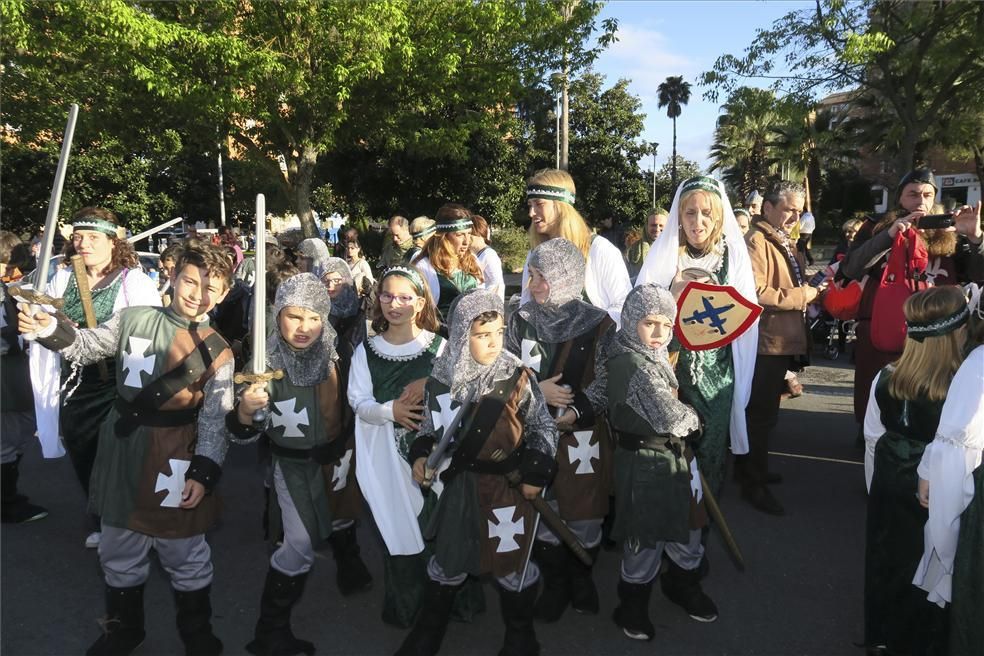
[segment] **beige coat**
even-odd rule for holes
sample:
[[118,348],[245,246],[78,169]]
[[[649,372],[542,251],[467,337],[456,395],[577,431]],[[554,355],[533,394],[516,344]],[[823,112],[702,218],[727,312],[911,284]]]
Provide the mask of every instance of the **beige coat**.
[[[758,353],[765,355],[803,355],[807,353],[808,343],[804,313],[807,304],[805,288],[797,286],[793,269],[775,229],[764,218],[757,218],[745,237],[758,296],[758,302],[764,308],[759,323],[759,338]],[[805,262],[793,244],[792,250],[805,277],[806,267]]]

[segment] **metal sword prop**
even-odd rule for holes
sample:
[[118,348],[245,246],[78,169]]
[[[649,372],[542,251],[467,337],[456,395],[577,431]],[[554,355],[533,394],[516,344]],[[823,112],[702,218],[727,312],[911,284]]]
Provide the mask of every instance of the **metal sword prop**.
[[[236,373],[233,381],[238,384],[247,383],[266,383],[273,379],[281,380],[285,373],[281,370],[266,371],[266,329],[265,324],[266,316],[265,279],[266,266],[265,259],[265,241],[266,225],[265,198],[263,194],[258,194],[256,200],[256,227],[255,234],[257,247],[254,254],[256,275],[254,285],[252,328],[252,348],[251,371],[247,373]],[[265,407],[257,410],[253,416],[253,424],[264,424],[269,415],[269,409]]]
[[[45,232],[37,258],[38,266],[33,279],[33,285],[24,284],[11,287],[11,293],[22,302],[36,305],[45,304],[60,308],[63,300],[50,297],[45,292],[47,285],[51,254],[55,233],[57,229],[58,217],[63,187],[79,108],[77,104],[71,104],[55,177],[50,197],[45,226]],[[27,339],[33,339],[33,335],[23,335]],[[35,311],[31,307],[30,314]]]
[[171,226],[183,221],[183,217],[178,217],[125,239],[129,243],[135,243],[144,238],[149,237]]
[[[74,271],[78,290],[84,314],[85,321],[88,328],[95,328],[97,324],[96,318],[93,306],[93,301],[86,270],[82,257],[78,255],[71,256],[71,261]],[[105,360],[99,360],[98,367],[100,378],[104,382],[108,380],[108,373]]]
[[703,474],[699,472],[706,507],[711,517],[717,525],[734,560],[735,565],[739,571],[745,571],[745,565],[742,554],[732,534],[716,500],[710,491]]
[[[529,564],[531,559],[532,551],[536,538],[541,518],[541,516],[538,512],[534,521],[532,532],[530,534],[530,542],[525,559],[518,588],[521,592],[524,588],[525,582],[527,577]],[[541,491],[540,498],[545,497],[547,487],[545,486]]]
[[446,428],[440,440],[429,455],[426,461],[425,468],[425,477],[421,487],[425,493],[432,486],[436,471],[449,447],[454,434],[459,426],[466,410],[470,406],[474,396],[474,389],[469,395],[461,404],[452,420]]

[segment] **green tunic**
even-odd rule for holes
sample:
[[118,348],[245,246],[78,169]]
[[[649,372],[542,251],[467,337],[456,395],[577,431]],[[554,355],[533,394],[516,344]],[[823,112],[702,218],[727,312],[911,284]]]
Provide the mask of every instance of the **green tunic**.
[[949,653],[955,656],[971,655],[984,656],[984,623],[980,622],[984,614],[984,464],[974,470],[975,495],[962,515],[952,580],[952,599],[951,604]]
[[437,303],[437,308],[443,317],[447,320],[451,304],[460,294],[469,291],[478,287],[478,282],[476,278],[459,270],[451,273],[450,276],[445,276],[443,273],[437,272],[437,276],[439,283],[440,296]]
[[943,653],[942,643],[945,639],[945,611],[928,601],[926,592],[911,584],[924,550],[923,530],[928,518],[928,511],[919,504],[915,494],[918,480],[917,469],[926,446],[934,438],[942,410],[943,401],[901,401],[890,397],[888,389],[893,367],[883,369],[874,393],[886,432],[877,442],[867,512],[865,563],[865,640],[867,646],[886,645],[891,653]]
[[[734,388],[734,367],[730,344],[719,348],[702,351],[691,351],[683,348],[675,336],[669,347],[670,352],[679,352],[679,359],[675,370],[679,386],[679,399],[694,408],[704,421],[703,435],[693,448],[700,468],[713,494],[718,495],[724,480],[730,432],[729,428]],[[728,284],[728,253],[725,247],[721,267],[714,277],[715,284]]]
[[[618,541],[627,541],[641,548],[653,548],[666,541],[687,543],[691,528],[699,528],[706,519],[701,504],[697,504],[693,491],[690,462],[694,456],[682,441],[667,437],[667,443],[663,448],[630,450],[617,446],[614,459],[616,511],[612,537]],[[638,436],[653,436],[653,428],[625,402],[630,381],[642,363],[642,355],[624,353],[608,360],[608,414],[614,438],[620,433]]]
[[[337,422],[338,417],[325,417],[318,402],[318,386],[296,386],[285,376],[280,380],[273,380],[268,383],[271,412],[269,425],[265,431],[273,444],[290,449],[306,450],[327,442],[328,421]],[[273,450],[273,464],[279,465],[292,501],[314,546],[331,535],[331,516],[322,466],[309,457],[292,457],[283,455]]]

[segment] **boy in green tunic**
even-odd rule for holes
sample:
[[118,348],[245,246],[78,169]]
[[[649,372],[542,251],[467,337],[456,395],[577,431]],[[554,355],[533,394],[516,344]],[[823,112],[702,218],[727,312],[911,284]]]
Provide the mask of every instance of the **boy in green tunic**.
[[[332,535],[332,523],[323,466],[338,461],[344,454],[345,440],[341,439],[342,395],[335,347],[336,335],[328,320],[331,302],[323,283],[313,273],[301,273],[284,281],[278,288],[274,308],[277,328],[267,339],[267,370],[283,370],[283,378],[255,384],[245,390],[236,410],[229,414],[228,423],[234,435],[244,438],[261,429],[269,436],[273,463],[273,478],[284,529],[284,541],[271,557],[253,640],[245,647],[251,653],[264,656],[315,652],[314,644],[293,636],[290,624],[291,610],[300,598],[315,557],[314,547]],[[254,413],[271,403],[273,411],[261,425],[254,424]]]
[[670,291],[653,284],[641,284],[628,293],[622,312],[622,326],[607,351],[608,415],[617,445],[615,456],[616,510],[613,538],[624,543],[618,591],[620,603],[612,618],[629,639],[652,640],[656,631],[648,616],[648,604],[653,582],[661,572],[663,553],[667,556],[666,570],[662,572],[661,585],[664,595],[698,621],[711,622],[718,618],[715,604],[700,589],[698,567],[704,554],[700,530],[706,521],[700,475],[688,441],[699,435],[701,421],[695,410],[676,399],[677,382],[665,348],[671,337],[676,305]]
[[[434,476],[425,463],[434,445],[449,429],[454,436],[454,454],[448,469],[439,476],[444,488],[425,536],[434,538],[435,552],[428,564],[429,580],[423,607],[414,627],[397,653],[404,656],[434,655],[440,648],[455,597],[468,575],[493,574],[498,584],[506,632],[501,654],[531,656],[540,652],[533,627],[533,608],[540,571],[529,559],[536,514],[528,500],[536,497],[554,473],[557,432],[531,372],[516,357],[502,348],[504,328],[502,299],[490,290],[477,290],[461,296],[451,308],[450,338],[446,349],[435,359],[433,371],[426,385],[426,411],[418,436],[409,450],[415,479],[420,485]],[[517,471],[521,482],[513,487],[504,476]]]
[[143,590],[150,570],[149,551],[155,549],[172,582],[177,606],[177,625],[188,655],[218,655],[223,645],[211,630],[210,588],[213,574],[210,550],[204,535],[217,516],[217,499],[210,493],[217,484],[228,445],[225,416],[232,407],[233,356],[225,341],[208,324],[208,312],[223,299],[231,283],[231,266],[224,252],[208,244],[193,243],[179,256],[172,280],[173,300],[169,308],[135,307],[123,309],[97,328],[78,330],[66,319],[55,321],[45,312],[18,315],[21,333],[35,333],[40,344],[84,365],[115,355],[117,400],[100,431],[98,452],[90,483],[90,506],[103,519],[99,554],[106,581],[107,618],[104,634],[86,651],[88,656],[129,654],[144,641]]

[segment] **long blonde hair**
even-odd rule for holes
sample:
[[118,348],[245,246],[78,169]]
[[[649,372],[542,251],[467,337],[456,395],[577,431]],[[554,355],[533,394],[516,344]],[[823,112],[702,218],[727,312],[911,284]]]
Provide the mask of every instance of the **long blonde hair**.
[[[920,342],[908,336],[905,341],[903,353],[897,362],[889,383],[889,395],[896,399],[912,401],[919,400],[940,401],[945,399],[951,381],[961,362],[963,353],[962,349],[966,331],[965,326],[939,336],[927,336]],[[966,305],[966,298],[959,286],[942,286],[927,289],[912,295],[904,303],[903,309],[907,322],[930,322],[953,314]]]
[[715,223],[707,242],[702,250],[708,252],[722,240],[724,228],[723,203],[719,195],[699,188],[681,194],[678,205],[678,218],[679,241],[682,250],[689,243],[686,238],[682,215],[687,201],[693,196],[701,194],[708,198],[711,208],[711,213]]
[[[574,243],[587,260],[590,248],[592,233],[585,220],[574,206],[562,201],[546,200],[552,203],[559,218],[559,231],[556,236]],[[576,190],[574,182],[570,175],[565,171],[556,169],[543,169],[533,174],[527,181],[528,185],[540,184],[564,188],[576,195]],[[543,242],[549,240],[548,236],[537,233],[532,223],[528,231],[531,249]]]

